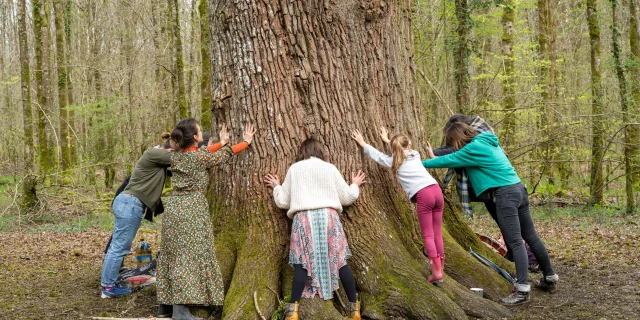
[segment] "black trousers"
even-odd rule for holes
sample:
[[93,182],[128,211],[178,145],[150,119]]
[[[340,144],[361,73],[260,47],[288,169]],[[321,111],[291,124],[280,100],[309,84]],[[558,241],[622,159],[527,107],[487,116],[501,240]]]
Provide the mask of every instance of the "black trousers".
[[523,240],[528,244],[537,260],[544,276],[549,276],[554,274],[547,250],[537,233],[530,213],[528,196],[526,188],[522,183],[515,184],[496,188],[494,192],[495,194],[495,217],[501,232],[510,251],[512,251],[517,273],[517,284],[528,284],[528,258],[527,253]]

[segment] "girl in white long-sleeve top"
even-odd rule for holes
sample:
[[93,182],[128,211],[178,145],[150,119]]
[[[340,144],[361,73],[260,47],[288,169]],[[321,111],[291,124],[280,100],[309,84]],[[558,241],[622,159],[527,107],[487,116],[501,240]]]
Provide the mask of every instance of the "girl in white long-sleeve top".
[[288,170],[282,186],[277,177],[269,174],[265,178],[265,183],[272,188],[275,203],[279,208],[286,209],[288,217],[293,219],[290,244],[289,263],[295,269],[292,289],[291,302],[287,307],[287,319],[298,319],[297,313],[298,303],[301,297],[310,298],[317,296],[325,300],[332,299],[334,291],[339,288],[338,280],[342,281],[350,303],[350,319],[360,319],[359,305],[356,299],[355,282],[347,261],[351,254],[338,214],[347,206],[355,202],[359,195],[359,186],[365,183],[365,175],[360,171],[356,174],[352,174],[352,185],[347,184],[336,166],[324,161],[323,146],[319,141],[311,138],[304,141],[300,148],[297,160]]
[[363,148],[365,153],[382,166],[389,168],[398,179],[407,196],[412,202],[416,203],[417,215],[421,229],[426,252],[429,259],[432,275],[428,277],[428,281],[435,284],[443,282],[445,257],[442,233],[442,221],[444,206],[444,198],[440,187],[437,182],[427,171],[422,164],[419,152],[412,149],[411,141],[405,134],[399,134],[389,140],[387,130],[383,127],[380,132],[382,140],[391,147],[392,156],[384,154],[365,142],[361,133],[357,130],[352,131],[352,138]]

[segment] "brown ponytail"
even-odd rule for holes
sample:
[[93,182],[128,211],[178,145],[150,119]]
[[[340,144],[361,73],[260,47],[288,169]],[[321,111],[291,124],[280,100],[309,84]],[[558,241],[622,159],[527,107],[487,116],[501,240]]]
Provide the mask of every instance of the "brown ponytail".
[[406,159],[406,156],[404,152],[404,149],[409,147],[410,141],[408,137],[404,134],[400,134],[393,137],[390,142],[391,146],[392,156],[393,160],[391,169],[394,175],[396,175],[399,167],[403,164]]

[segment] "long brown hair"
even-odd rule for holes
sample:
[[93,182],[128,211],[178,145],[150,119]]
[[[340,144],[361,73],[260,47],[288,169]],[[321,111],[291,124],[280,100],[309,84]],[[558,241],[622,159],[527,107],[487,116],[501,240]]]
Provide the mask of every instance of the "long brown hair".
[[323,145],[319,141],[312,137],[302,142],[297,155],[296,162],[308,159],[311,157],[315,157],[321,160],[325,161],[325,155],[323,151]]
[[476,136],[479,134],[474,128],[467,124],[463,122],[456,122],[447,127],[445,134],[445,139],[446,145],[455,149],[456,150],[460,150]]
[[406,156],[404,152],[404,149],[409,147],[411,143],[409,139],[406,135],[402,134],[398,134],[393,137],[390,142],[393,160],[391,169],[394,175],[397,174],[398,168],[403,164],[406,159]]

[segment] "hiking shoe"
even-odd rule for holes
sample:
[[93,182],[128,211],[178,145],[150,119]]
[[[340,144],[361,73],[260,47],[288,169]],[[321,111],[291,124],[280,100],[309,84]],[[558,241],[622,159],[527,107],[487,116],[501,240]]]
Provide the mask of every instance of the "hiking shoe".
[[132,294],[129,288],[116,286],[112,286],[110,287],[102,287],[101,298],[116,298]]
[[537,282],[535,286],[538,289],[552,294],[556,292],[557,284],[557,283],[559,279],[558,275],[553,274],[555,275],[549,276],[543,276],[540,281]]
[[521,291],[517,289],[519,288],[514,288],[511,294],[507,297],[503,299],[501,299],[501,302],[508,305],[516,305],[528,302],[530,301],[530,292],[528,291]]
[[170,318],[172,317],[173,309],[173,305],[170,305],[160,304],[158,308],[157,317],[158,318]]

